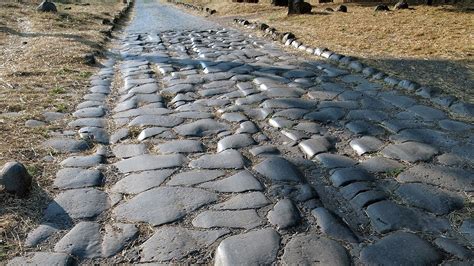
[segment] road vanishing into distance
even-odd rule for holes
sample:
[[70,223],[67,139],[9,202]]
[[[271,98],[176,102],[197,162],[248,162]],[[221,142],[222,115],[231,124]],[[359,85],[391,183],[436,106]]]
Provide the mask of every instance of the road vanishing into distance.
[[[31,231],[24,243],[25,254],[10,261],[10,265],[114,264],[119,263],[247,265],[268,264],[304,265],[398,265],[471,264],[474,235],[472,208],[474,145],[473,126],[405,91],[396,90],[318,58],[310,59],[284,51],[279,45],[186,13],[171,5],[138,0],[134,8],[132,19],[111,51],[112,56],[92,78],[83,101],[78,105],[64,134],[48,140],[46,144],[63,154],[54,184],[58,191],[45,211],[42,224]],[[92,147],[77,135],[95,143]]]

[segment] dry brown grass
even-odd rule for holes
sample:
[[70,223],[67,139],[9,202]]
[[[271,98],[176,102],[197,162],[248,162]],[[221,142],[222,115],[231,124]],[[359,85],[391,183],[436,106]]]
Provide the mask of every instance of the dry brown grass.
[[[42,212],[48,201],[56,163],[46,163],[41,159],[49,153],[39,148],[41,142],[49,136],[51,132],[63,129],[67,121],[56,122],[40,128],[25,128],[25,121],[29,119],[43,119],[41,114],[46,111],[57,111],[66,113],[72,111],[87,88],[88,79],[98,68],[84,64],[83,55],[101,51],[106,43],[106,38],[100,31],[109,29],[110,26],[101,24],[103,19],[111,19],[123,6],[120,0],[112,3],[96,3],[90,6],[57,4],[59,10],[58,14],[39,13],[35,11],[36,4],[0,3],[0,167],[7,161],[16,160],[24,163],[35,178],[31,195],[24,199],[19,199],[0,190],[0,261],[16,255],[23,251],[21,243],[27,232],[38,224]],[[14,111],[14,115],[8,114]]]
[[420,83],[438,87],[447,92],[451,93],[468,101],[474,102],[473,68],[474,41],[472,30],[474,26],[474,13],[463,6],[430,6],[417,5],[411,10],[403,10],[388,12],[373,12],[373,5],[347,4],[349,13],[331,12],[324,12],[325,8],[330,7],[335,8],[336,4],[313,4],[313,14],[288,17],[286,7],[272,7],[269,0],[260,1],[260,4],[245,4],[219,0],[188,0],[193,3],[217,9],[220,20],[227,21],[235,17],[243,17],[249,20],[267,23],[281,31],[291,31],[306,44],[315,47],[326,47],[334,51],[344,54],[362,58],[369,64],[382,69],[389,73],[414,80]]

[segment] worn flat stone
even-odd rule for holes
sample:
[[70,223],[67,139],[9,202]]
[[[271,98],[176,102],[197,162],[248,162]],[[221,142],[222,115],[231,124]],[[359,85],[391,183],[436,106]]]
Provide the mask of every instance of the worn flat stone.
[[41,145],[45,148],[48,149],[52,149],[57,152],[62,153],[75,153],[79,152],[84,151],[90,148],[89,144],[85,141],[84,140],[64,139],[51,139],[46,141]]
[[293,141],[299,141],[301,140],[310,138],[309,135],[302,131],[287,129],[279,131],[282,133],[282,134]]
[[228,210],[226,211],[205,211],[199,214],[192,222],[193,226],[203,228],[223,227],[236,228],[241,228],[249,230],[259,226],[263,224],[263,219],[260,218],[255,210]]
[[334,186],[338,187],[345,186],[351,183],[359,181],[372,181],[375,179],[373,175],[370,174],[366,171],[360,168],[354,167],[350,167],[352,168],[344,168],[335,170],[331,176],[330,175],[330,179]]
[[115,156],[119,158],[128,158],[141,155],[147,153],[147,149],[145,144],[120,144],[122,145],[117,145],[112,147],[112,151]]
[[317,101],[303,99],[297,98],[280,98],[278,99],[273,99],[267,100],[260,105],[264,108],[286,109],[292,108],[313,109],[317,107]]
[[274,156],[268,158],[254,167],[254,170],[265,177],[273,181],[282,181],[299,182],[303,180],[303,176],[296,166],[282,157]]
[[139,173],[133,173],[118,181],[111,189],[112,192],[120,193],[125,194],[138,194],[149,189],[160,186],[166,179],[174,173],[174,170],[155,170],[153,171],[146,171]]
[[135,222],[146,222],[154,226],[172,222],[181,218],[200,207],[213,202],[217,200],[217,195],[201,189],[193,188],[171,187],[159,187],[147,191],[140,194],[126,202],[118,206],[113,210],[113,214],[117,219]]
[[[275,230],[267,228],[268,229],[263,229],[229,237],[222,241],[217,248],[215,258],[214,265],[268,265],[273,263],[277,260],[277,255],[280,243],[280,237]],[[245,257],[241,255],[245,253]]]
[[427,232],[438,233],[445,231],[450,227],[449,223],[446,219],[438,218],[424,214],[413,209],[407,208],[390,201],[380,201],[368,206],[366,211],[371,221],[371,224],[378,233],[385,233],[396,230],[405,229]]
[[202,183],[213,180],[226,174],[225,172],[220,170],[192,170],[194,171],[189,171],[177,174],[171,178],[171,180],[166,184],[169,186],[190,186]]
[[167,128],[159,127],[154,127],[150,128],[147,128],[141,131],[141,132],[137,138],[138,141],[142,141],[152,137],[159,136],[161,135],[159,134],[164,134],[166,133],[168,129]]
[[374,136],[381,135],[385,132],[384,129],[377,125],[374,125],[374,123],[366,121],[360,120],[355,120],[346,124],[345,127],[350,131],[355,134],[366,135],[372,135]]
[[363,137],[356,139],[355,139],[350,142],[350,146],[355,150],[358,155],[362,155],[368,153],[376,152],[380,150],[383,146],[384,145],[382,141],[381,141],[377,138],[370,136],[363,136]]
[[75,259],[71,256],[67,254],[62,253],[44,252],[36,252],[34,253],[28,254],[24,257],[16,257],[9,261],[6,265],[11,266],[37,265],[73,265],[76,263]]
[[435,239],[434,244],[440,249],[447,253],[452,254],[457,257],[461,259],[468,260],[472,260],[474,257],[474,253],[470,250],[466,248],[461,245],[456,241],[455,240],[443,237],[439,237]]
[[359,163],[360,167],[364,169],[369,172],[374,173],[398,171],[402,170],[406,167],[405,166],[397,161],[388,158],[380,157],[373,157]]
[[80,168],[61,168],[57,173],[53,185],[55,187],[64,189],[83,188],[87,187],[100,186],[103,182],[104,177],[102,173],[98,170],[92,169],[93,170],[88,170]]
[[204,155],[199,158],[194,160],[190,162],[189,166],[192,168],[213,169],[239,169],[243,168],[245,164],[244,159],[240,152],[232,149],[224,151],[220,153],[214,154]]
[[272,210],[269,211],[267,217],[270,223],[277,227],[279,229],[286,229],[293,226],[297,225],[301,219],[299,211],[290,199],[282,199],[275,204]]
[[90,107],[88,108],[80,109],[76,111],[72,114],[74,117],[81,118],[88,118],[101,117],[105,115],[105,111],[103,107]]
[[309,113],[304,116],[304,119],[314,121],[322,122],[324,123],[335,122],[341,119],[345,116],[345,112],[344,109],[340,108],[323,108],[318,111],[313,112]]
[[265,195],[261,192],[248,192],[250,193],[238,194],[222,203],[212,206],[212,209],[221,210],[232,210],[251,209],[255,209],[260,208],[269,204],[270,202]]
[[205,183],[200,185],[199,187],[214,190],[220,192],[236,192],[253,191],[264,190],[261,184],[249,171],[245,170],[238,173],[227,178],[221,180]]
[[459,143],[460,142],[451,137],[446,133],[441,131],[428,128],[414,128],[412,129],[405,129],[401,131],[397,134],[390,137],[390,140],[397,142],[416,142],[430,144],[433,146],[450,147]]
[[59,231],[53,224],[51,224],[45,223],[47,224],[42,224],[40,225],[35,229],[29,232],[26,239],[24,243],[25,247],[34,247],[39,244],[43,242],[51,236]]
[[93,142],[98,143],[105,144],[109,144],[109,136],[106,130],[102,128],[96,127],[84,127],[80,129],[79,130],[79,136],[83,139],[87,139]]
[[316,136],[310,139],[300,142],[299,147],[310,159],[314,157],[315,155],[329,151],[333,146],[330,142],[326,137]]
[[384,192],[377,190],[367,190],[369,191],[365,191],[361,192],[354,197],[353,198],[350,202],[352,206],[357,209],[362,209],[373,203],[381,201],[387,198],[386,194]]
[[60,222],[69,219],[82,219],[95,217],[108,209],[110,205],[107,193],[91,188],[87,188],[83,189],[68,190],[58,194],[48,206],[44,214],[44,220],[52,222]]
[[473,172],[469,170],[465,170],[461,168],[423,164],[419,164],[399,174],[396,179],[400,182],[406,183],[411,182],[421,182],[438,186],[453,190],[470,192],[474,191],[474,182],[472,178]]
[[453,193],[447,192],[435,187],[419,183],[407,183],[405,184],[401,184],[399,188],[395,191],[398,196],[401,197],[404,202],[412,206],[420,208],[429,211],[438,215],[448,214],[454,210],[463,208],[464,204],[464,199],[460,196]]
[[363,264],[370,265],[431,265],[438,264],[442,258],[440,254],[426,241],[415,235],[415,234],[403,232],[397,232],[384,237],[377,242],[363,249],[360,254],[360,259]]
[[173,140],[175,141],[170,141],[163,143],[157,145],[156,147],[160,153],[164,154],[179,153],[191,153],[202,152],[204,151],[204,147],[202,143],[202,142],[194,140]]
[[357,238],[352,231],[343,221],[333,214],[328,210],[322,207],[311,210],[311,214],[316,218],[317,224],[320,228],[321,232],[334,239],[345,241],[352,243],[356,243],[358,242]]
[[472,246],[474,242],[474,219],[470,218],[472,219],[468,219],[464,220],[460,228],[459,227],[459,232],[469,241]]
[[406,109],[427,121],[435,121],[440,120],[446,118],[446,114],[442,111],[428,106],[422,105],[415,105]]
[[195,136],[200,137],[212,135],[217,134],[223,131],[229,130],[229,127],[226,125],[218,122],[212,119],[203,119],[190,123],[181,125],[174,128],[177,133],[182,136]]
[[186,162],[186,158],[182,155],[178,154],[168,155],[149,155],[145,154],[147,155],[142,155],[123,160],[116,163],[114,165],[120,172],[125,173],[143,171],[170,168],[180,167]]
[[255,144],[255,142],[253,138],[249,135],[245,134],[235,134],[237,135],[233,135],[225,137],[218,142],[217,151],[217,152],[221,152],[228,149],[237,149],[249,146]]
[[324,153],[316,155],[315,159],[325,167],[330,169],[335,168],[342,168],[354,166],[357,162],[350,158],[346,156],[335,154]]
[[127,244],[134,240],[138,237],[138,228],[134,225],[130,224],[116,223],[111,225],[109,224],[105,224],[105,232],[101,246],[102,253],[102,257],[108,258],[113,256],[124,249]]
[[100,224],[93,222],[80,222],[60,240],[56,244],[54,248],[55,252],[70,254],[77,257],[82,258],[96,258],[101,257],[101,243]]
[[151,238],[150,238],[140,246],[141,254],[141,262],[164,262],[181,259],[195,251],[198,252],[214,243],[219,238],[229,233],[229,229],[223,229],[208,231],[202,231],[194,230],[178,227],[161,227],[155,232]]
[[97,166],[102,163],[104,162],[104,157],[100,155],[91,155],[87,156],[73,156],[66,159],[59,164],[63,167],[72,167],[72,168],[76,167],[81,168],[85,168]]
[[344,247],[335,241],[315,234],[298,234],[291,239],[285,247],[283,255],[281,259],[283,264],[288,265],[312,265],[316,262],[322,265],[350,265],[351,261]]
[[438,149],[430,145],[422,143],[414,142],[404,142],[406,143],[395,144],[391,144],[386,147],[381,151],[383,155],[390,158],[402,160],[407,162],[411,162],[424,161],[431,159],[434,155],[438,154]]
[[174,116],[169,116],[149,115],[144,115],[134,118],[129,124],[129,126],[138,126],[143,127],[147,126],[168,127],[174,127],[182,123],[183,123],[184,119]]

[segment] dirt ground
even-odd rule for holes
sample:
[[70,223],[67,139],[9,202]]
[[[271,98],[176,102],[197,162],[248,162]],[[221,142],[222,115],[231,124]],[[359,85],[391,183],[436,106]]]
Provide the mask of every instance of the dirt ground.
[[218,13],[212,16],[221,21],[228,22],[237,17],[266,23],[282,32],[291,31],[305,44],[315,47],[326,47],[336,52],[360,58],[369,65],[383,70],[387,73],[415,81],[421,84],[431,86],[469,102],[474,102],[474,37],[472,33],[474,26],[474,11],[472,1],[464,1],[472,4],[428,6],[424,5],[414,5],[411,9],[386,12],[373,12],[375,4],[344,4],[349,8],[347,13],[324,11],[329,7],[335,9],[338,4],[316,4],[312,0],[313,14],[287,17],[287,7],[272,7],[269,0],[260,0],[260,4],[233,3],[229,0],[185,0],[183,1],[216,9]]
[[99,67],[85,64],[84,56],[93,53],[100,55],[107,43],[107,37],[100,31],[107,31],[111,26],[104,19],[112,21],[114,17],[123,7],[122,1],[108,0],[88,5],[80,4],[57,4],[58,14],[35,12],[38,1],[27,2],[23,0],[21,4],[12,1],[8,3],[0,2],[0,167],[7,161],[17,160],[25,164],[30,174],[34,177],[32,194],[24,199],[19,199],[14,196],[4,193],[0,186],[0,262],[17,254],[23,250],[20,239],[24,239],[27,232],[37,226],[42,212],[48,201],[55,170],[55,165],[44,163],[43,156],[50,155],[39,147],[41,142],[50,136],[52,131],[61,130],[67,122],[68,118],[37,128],[26,127],[25,122],[30,119],[44,120],[43,113],[48,111],[66,113],[70,112],[88,88],[88,79]]

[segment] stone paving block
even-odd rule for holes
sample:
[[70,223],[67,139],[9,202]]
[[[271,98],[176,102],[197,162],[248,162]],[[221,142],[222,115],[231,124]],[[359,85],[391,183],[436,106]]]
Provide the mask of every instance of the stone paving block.
[[218,142],[217,148],[217,152],[221,152],[225,150],[232,149],[236,149],[246,147],[255,144],[254,140],[250,135],[246,134],[234,134],[236,135],[232,135],[225,137]]
[[57,171],[56,177],[54,181],[53,186],[64,189],[81,188],[87,187],[98,186],[102,185],[104,177],[102,173],[98,170],[92,169],[94,170],[89,170],[78,168],[64,168]]
[[309,112],[309,110],[296,108],[291,108],[293,109],[288,109],[276,112],[274,115],[274,117],[283,117],[291,120],[295,120],[303,118],[304,115]]
[[268,212],[267,218],[271,224],[275,225],[279,229],[286,229],[293,226],[297,225],[301,219],[299,211],[290,199],[282,199],[275,204],[272,210]]
[[471,218],[469,219],[464,220],[460,228],[459,227],[459,232],[469,241],[472,246],[474,242],[474,219]]
[[83,140],[65,139],[49,139],[42,144],[43,147],[47,149],[52,149],[57,152],[64,153],[75,153],[79,152],[84,151],[90,148],[90,146],[87,142]]
[[133,173],[125,177],[117,182],[111,187],[111,191],[113,192],[125,194],[138,194],[149,189],[160,186],[165,180],[175,172],[174,170],[156,170],[152,171],[146,171],[138,173]]
[[382,192],[377,190],[371,190],[367,191],[361,192],[355,196],[352,200],[350,200],[351,204],[357,209],[361,209],[373,203],[386,199],[386,195]]
[[221,210],[233,210],[250,209],[254,209],[262,207],[270,204],[270,202],[265,195],[261,192],[248,192],[250,193],[238,194],[232,197],[224,202],[212,206],[212,209]]
[[378,139],[374,137],[370,136],[363,136],[363,137],[356,139],[355,139],[350,142],[350,146],[355,150],[358,155],[362,155],[366,153],[376,152],[377,151],[383,147],[384,143]]
[[190,162],[189,165],[191,168],[212,169],[239,169],[243,168],[245,164],[244,159],[241,153],[232,149],[231,149],[215,154],[210,154],[201,156],[201,157]]
[[284,265],[311,265],[317,262],[323,265],[350,265],[351,261],[344,247],[335,241],[315,234],[298,234],[291,239],[285,247],[283,255],[281,259]]
[[399,171],[403,170],[405,167],[404,165],[394,160],[382,157],[372,157],[359,163],[360,167],[371,173],[375,173]]
[[73,265],[76,263],[75,259],[71,256],[63,253],[43,252],[37,252],[33,253],[27,254],[25,257],[15,257],[5,265],[12,266],[36,265]]
[[83,189],[77,189],[64,191],[56,196],[53,201],[49,204],[44,213],[44,220],[55,223],[67,222],[71,219],[77,219],[92,218],[102,213],[108,209],[110,205],[107,193],[91,188],[87,188]]
[[396,179],[400,182],[406,183],[413,182],[421,182],[438,186],[453,190],[470,192],[474,191],[474,182],[472,178],[473,174],[472,170],[470,170],[454,167],[441,166],[425,164],[419,164],[400,173]]
[[346,112],[341,108],[323,108],[318,111],[312,112],[309,113],[304,116],[304,119],[314,121],[322,122],[324,123],[335,122],[343,118],[344,117]]
[[159,144],[156,146],[157,150],[162,154],[181,153],[191,153],[202,152],[204,151],[204,147],[202,143],[202,142],[194,140],[175,140]]
[[369,265],[386,265],[390,264],[403,265],[425,265],[438,264],[442,258],[440,254],[426,241],[412,233],[400,232],[396,232],[384,237],[377,242],[363,249],[360,254],[360,259],[362,263]]
[[167,184],[169,186],[190,186],[202,183],[213,180],[226,174],[225,172],[220,170],[194,170],[180,173],[175,175],[171,179]]
[[164,262],[181,259],[195,251],[198,251],[209,246],[222,236],[228,234],[229,230],[225,229],[206,231],[191,230],[189,229],[178,227],[160,227],[154,234],[154,235],[141,245],[141,262]]
[[204,205],[217,201],[217,195],[201,189],[193,188],[171,187],[160,187],[149,190],[138,195],[124,203],[114,208],[113,212],[113,216],[117,219],[124,221],[137,222],[145,222],[155,226],[175,221],[183,217],[189,213]]
[[66,159],[59,164],[63,167],[68,167],[75,168],[73,167],[81,168],[85,168],[97,166],[102,163],[104,162],[104,157],[100,155],[91,155],[87,156],[73,156]]
[[249,150],[252,155],[254,156],[258,156],[277,155],[280,153],[278,149],[276,147],[267,145],[265,146],[258,146],[253,148]]
[[278,181],[301,182],[303,180],[303,176],[296,166],[282,157],[273,156],[254,166],[254,170],[260,174],[274,182]]
[[147,149],[145,145],[143,144],[120,144],[122,145],[117,145],[112,147],[112,151],[116,157],[121,158],[128,158],[141,155],[147,153]]
[[315,155],[329,151],[333,146],[330,142],[326,137],[316,136],[314,136],[310,139],[302,141],[302,142],[298,145],[301,150],[306,154],[308,158],[312,159]]
[[404,142],[406,143],[394,144],[389,145],[380,152],[385,156],[390,158],[402,160],[407,162],[411,162],[426,161],[430,159],[439,152],[437,148],[427,144],[415,142]]
[[42,224],[40,225],[35,229],[29,232],[24,242],[25,247],[34,247],[39,244],[40,244],[46,240],[51,236],[56,233],[60,231],[59,230],[54,224],[45,223],[47,224]]
[[461,259],[468,260],[472,260],[474,257],[474,253],[461,245],[455,241],[455,240],[443,237],[439,237],[435,239],[434,244],[439,248],[445,252],[451,254]]
[[368,182],[355,182],[347,185],[341,188],[340,191],[342,195],[346,200],[350,200],[352,199],[358,194],[362,192],[371,190],[372,188],[371,184]]
[[264,189],[260,183],[249,171],[245,170],[238,173],[227,178],[216,181],[205,183],[200,185],[199,187],[209,189],[220,192],[231,192],[235,193],[237,192],[252,191],[256,191]]
[[[275,230],[267,228],[254,231],[229,237],[222,241],[217,248],[214,265],[266,265],[274,263],[276,261],[280,243],[280,236]],[[241,255],[245,253],[245,257]]]
[[184,119],[174,116],[169,116],[147,115],[143,115],[135,118],[129,123],[129,126],[137,126],[144,127],[148,126],[167,127],[174,127],[183,123]]
[[335,168],[341,168],[354,166],[357,162],[350,158],[346,156],[334,154],[325,153],[321,153],[321,154],[316,155],[315,159],[325,167],[330,169]]
[[263,219],[260,218],[255,210],[229,210],[225,211],[205,211],[201,213],[194,218],[192,222],[193,226],[203,228],[223,227],[236,228],[241,228],[249,230],[259,226],[263,224]]
[[349,227],[345,223],[332,213],[328,210],[322,207],[311,210],[311,214],[316,218],[317,224],[322,232],[326,235],[330,237],[338,240],[347,241],[351,243],[356,243],[358,242],[357,238]]
[[80,222],[60,240],[56,244],[54,247],[54,251],[59,253],[63,253],[70,254],[77,257],[82,258],[97,258],[102,256],[101,251],[101,243],[100,224],[93,222]]
[[102,257],[107,258],[113,256],[124,249],[127,244],[134,240],[138,237],[138,228],[134,225],[130,224],[116,223],[111,225],[106,223],[105,228],[105,232],[101,246],[102,253]]
[[181,125],[174,128],[177,133],[182,136],[197,136],[199,137],[213,135],[229,129],[227,125],[220,123],[212,119],[203,119],[190,123]]
[[147,155],[142,155],[133,157],[128,159],[122,160],[114,164],[120,172],[125,173],[152,170],[168,168],[173,168],[182,166],[187,160],[184,156],[179,154],[167,155]]

